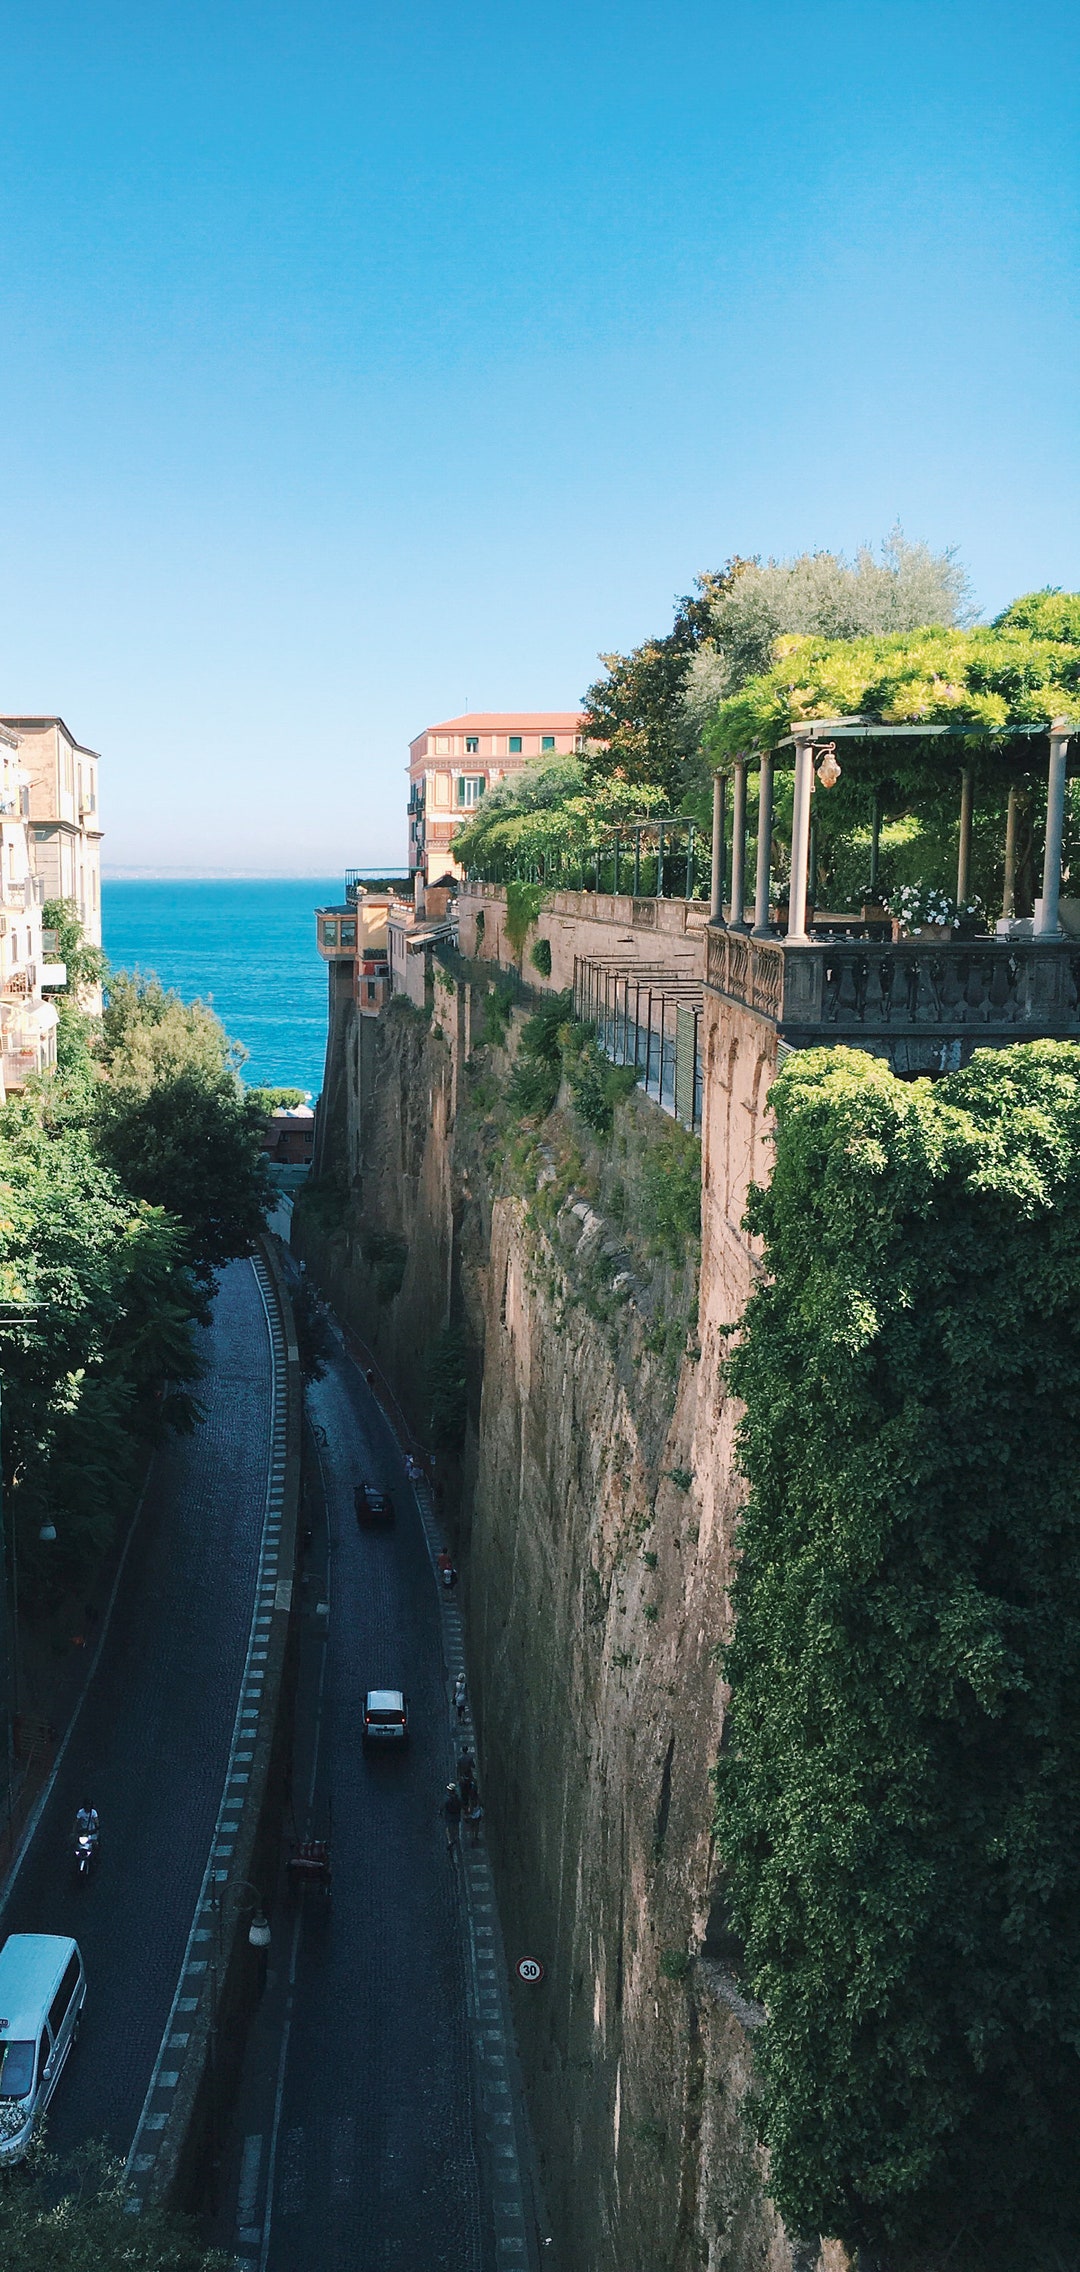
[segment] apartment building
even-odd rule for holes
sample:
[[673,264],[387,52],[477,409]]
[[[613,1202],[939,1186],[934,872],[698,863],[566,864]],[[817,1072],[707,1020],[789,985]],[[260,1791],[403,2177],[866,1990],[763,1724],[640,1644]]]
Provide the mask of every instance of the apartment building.
[[409,868],[420,892],[447,877],[460,881],[461,871],[451,851],[455,835],[492,784],[561,754],[571,754],[582,745],[582,718],[579,712],[468,714],[429,726],[409,744]]
[[43,883],[45,899],[59,898],[74,902],[86,939],[101,944],[100,853],[101,830],[98,795],[99,754],[77,743],[62,719],[56,716],[3,716],[0,723],[19,736],[19,765],[28,777],[30,797],[29,811],[36,873]]
[[22,736],[0,722],[0,1102],[24,1086],[28,1078],[56,1063],[57,1012],[43,990],[65,983],[64,966],[44,960],[42,926],[43,884],[34,871],[31,841],[32,778],[23,761]]

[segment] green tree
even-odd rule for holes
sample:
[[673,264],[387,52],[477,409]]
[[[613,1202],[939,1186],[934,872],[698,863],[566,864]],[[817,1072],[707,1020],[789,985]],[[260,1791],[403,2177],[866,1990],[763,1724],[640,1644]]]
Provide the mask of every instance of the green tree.
[[187,1229],[192,1266],[204,1280],[228,1260],[250,1252],[265,1220],[270,1190],[262,1150],[263,1110],[242,1087],[236,1067],[240,1056],[208,1004],[187,1004],[153,978],[111,976],[102,1026],[100,1060],[105,1076],[98,1092],[95,1131],[103,1153],[130,1192],[175,1214]]
[[187,1266],[187,1241],[181,1225],[161,1210],[133,1200],[97,1151],[88,1127],[47,1121],[48,1088],[0,1111],[0,1300],[10,1321],[3,1335],[4,1405],[2,1450],[9,1503],[29,1578],[45,1572],[35,1538],[45,1513],[58,1517],[62,1547],[51,1555],[53,1577],[83,1573],[108,1546],[135,1474],[138,1447],[166,1425],[190,1428],[198,1412],[192,1394],[202,1368],[193,1333],[205,1304]]
[[229,2259],[200,2245],[192,2222],[157,2205],[146,2204],[136,2218],[131,2215],[123,2165],[95,2146],[62,2164],[42,2154],[0,2190],[0,2258],[7,2272],[225,2272]]
[[842,1049],[797,1053],[775,1083],[776,1163],[769,1189],[752,1193],[747,1224],[764,1243],[766,1274],[748,1304],[729,1378],[746,1409],[738,1443],[750,1493],[741,1525],[727,1673],[732,1699],[718,1773],[717,1835],[731,1920],[745,1942],[747,1975],[769,2014],[757,2043],[772,2193],[795,2229],[836,2234],[905,2266],[930,2246],[954,2267],[1045,2263],[1080,2231],[1080,1909],[1080,1527],[1075,1482],[1080,1455],[1080,1048],[1043,1043],[977,1054],[968,1068],[937,1083],[897,1081],[877,1059]]
[[688,711],[685,699],[693,658],[709,635],[713,610],[750,564],[735,558],[722,571],[697,578],[694,592],[678,601],[672,632],[646,641],[626,655],[615,653],[601,655],[605,675],[591,685],[584,698],[584,729],[591,745],[585,756],[585,779],[590,786],[616,778],[637,788],[658,791],[657,803],[677,812],[687,794],[698,788],[695,763],[699,739],[695,720]]

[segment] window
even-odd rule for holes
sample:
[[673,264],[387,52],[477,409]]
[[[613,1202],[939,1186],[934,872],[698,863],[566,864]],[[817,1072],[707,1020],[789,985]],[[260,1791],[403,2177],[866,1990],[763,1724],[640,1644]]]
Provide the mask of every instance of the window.
[[459,776],[457,783],[457,806],[468,808],[476,806],[484,793],[485,781],[484,776]]
[[448,806],[451,801],[450,776],[446,771],[438,771],[433,778],[433,803],[438,806]]
[[465,745],[466,753],[475,755],[479,753],[479,735],[466,735],[465,740]]
[[543,735],[541,738],[541,750],[544,751],[554,750],[556,746],[556,737],[553,735]]
[[356,945],[356,922],[351,921],[342,921],[340,928],[340,943],[343,947]]
[[79,1983],[80,1968],[78,1958],[74,1955],[69,1961],[49,2013],[49,2025],[54,2042],[58,2037]]
[[450,737],[446,735],[437,735],[435,738],[435,748],[437,754],[449,754],[450,750]]
[[28,2096],[34,2087],[35,2045],[32,2040],[15,2040],[0,2047],[0,2100],[22,2099]]
[[337,921],[323,921],[323,943],[328,946],[336,946],[338,933]]
[[509,754],[521,754],[522,748],[522,737],[519,735],[510,735],[508,741]]

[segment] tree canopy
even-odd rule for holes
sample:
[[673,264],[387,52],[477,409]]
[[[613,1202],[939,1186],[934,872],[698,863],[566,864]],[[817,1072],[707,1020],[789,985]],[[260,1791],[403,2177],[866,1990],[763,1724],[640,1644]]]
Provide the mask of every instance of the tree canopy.
[[146,2204],[136,2218],[127,2207],[130,2196],[122,2164],[94,2146],[63,2164],[42,2153],[0,2188],[0,2260],[8,2272],[227,2272],[229,2259],[217,2252],[207,2253],[199,2243],[192,2222],[154,2204]]
[[[1033,594],[1014,603],[993,625],[951,630],[930,628],[843,640],[793,634],[775,642],[773,665],[721,701],[704,738],[714,758],[777,745],[798,721],[854,715],[884,724],[946,723],[976,734],[1007,735],[1010,729],[1045,726],[1058,714],[1080,723],[1080,595]],[[1044,627],[1047,616],[1060,627],[1050,634]],[[944,751],[941,762],[955,765],[954,754]]]
[[1080,1048],[1050,1042],[977,1053],[967,1069],[938,1082],[901,1082],[869,1054],[836,1049],[798,1053],[773,1086],[777,1153],[769,1189],[753,1192],[747,1222],[764,1243],[765,1273],[746,1310],[729,1380],[746,1407],[738,1442],[750,1496],[741,1522],[727,1673],[732,1693],[718,1775],[717,1837],[732,1922],[745,1941],[747,1977],[769,2014],[757,2043],[772,2193],[796,2230],[831,2233],[905,2266],[929,2243],[955,2267],[1044,2263],[1080,2231],[1080,2063],[1080,1518],[1075,1487],[1080,1450]]
[[[189,1429],[199,1417],[196,1390],[202,1367],[195,1329],[206,1317],[213,1270],[233,1256],[249,1253],[262,1222],[266,1181],[260,1146],[262,1112],[242,1091],[228,1038],[206,1005],[185,1005],[150,980],[109,977],[106,1012],[99,1022],[82,1013],[70,993],[101,973],[95,950],[85,949],[73,915],[54,907],[69,969],[63,1062],[0,1109],[0,1357],[4,1378],[3,1476],[28,1596],[81,1582],[108,1546],[135,1488],[143,1447],[166,1427]],[[58,1544],[43,1550],[37,1536],[45,1515],[55,1520]]]
[[597,840],[620,823],[665,806],[664,792],[658,785],[644,786],[618,778],[587,777],[585,764],[579,759],[561,758],[494,786],[454,841],[454,856],[469,870],[476,870],[489,880],[501,881],[533,866],[543,875],[587,853]]
[[96,1129],[102,1151],[130,1190],[141,1198],[169,1209],[186,1227],[191,1264],[204,1279],[228,1259],[250,1252],[264,1223],[268,1188],[261,1142],[265,1117],[261,1104],[243,1089],[236,1069],[237,1053],[210,1007],[202,1002],[186,1003],[152,977],[110,976],[97,1056],[105,1076],[97,1092]]

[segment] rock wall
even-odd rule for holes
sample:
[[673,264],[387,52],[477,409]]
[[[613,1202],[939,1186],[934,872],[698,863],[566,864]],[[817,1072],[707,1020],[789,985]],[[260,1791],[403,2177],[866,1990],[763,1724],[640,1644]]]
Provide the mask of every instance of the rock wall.
[[[543,1959],[544,1984],[517,1992],[517,2023],[558,2264],[567,2272],[804,2272],[833,2258],[794,2248],[773,2212],[747,2114],[754,2013],[727,1972],[716,1915],[710,1772],[720,1737],[723,1698],[714,1649],[723,1632],[732,1524],[740,1495],[721,1371],[724,1333],[742,1311],[755,1263],[740,1227],[748,1178],[767,1166],[768,1029],[712,997],[708,1013],[701,1314],[695,1323],[695,1259],[656,1253],[644,1198],[649,1148],[672,1141],[671,1124],[637,1095],[620,1108],[613,1140],[591,1141],[562,1104],[538,1133],[519,1135],[502,1102],[523,1011],[478,1041],[483,1011],[476,990],[438,970],[431,1024],[403,1005],[343,1031],[348,1096],[331,1172],[301,1213],[296,1237],[343,1312],[377,1351],[421,1436],[427,1423],[424,1357],[450,1330],[461,1337],[467,1408],[462,1442],[437,1457],[449,1520],[456,1522],[489,1828],[508,1950]],[[405,1250],[396,1291],[385,1276],[386,1237]]]

